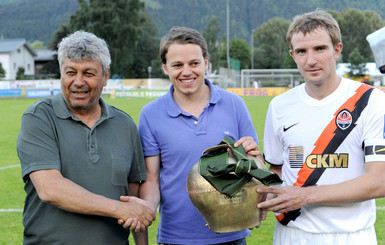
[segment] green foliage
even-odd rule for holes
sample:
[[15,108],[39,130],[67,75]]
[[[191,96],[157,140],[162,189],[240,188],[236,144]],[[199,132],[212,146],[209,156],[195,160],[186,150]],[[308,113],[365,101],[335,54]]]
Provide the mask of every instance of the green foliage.
[[[229,0],[230,10],[230,39],[237,38],[250,40],[250,36],[251,30],[258,27],[272,18],[277,17],[289,20],[297,14],[313,10],[316,8],[329,9],[333,9],[337,11],[342,11],[347,7],[363,10],[369,10],[377,12],[383,18],[385,18],[385,0],[369,0],[365,1],[357,0],[340,0],[342,1],[328,0],[323,1],[315,0],[300,0],[296,1],[284,0]],[[40,40],[47,44],[55,30],[62,24],[66,23],[70,15],[74,13],[79,7],[77,0],[57,0],[53,1],[45,0],[0,0],[0,32],[7,38],[25,38],[29,41]],[[207,24],[213,16],[217,16],[217,21],[220,26],[220,30],[219,35],[223,35],[226,31],[226,0],[208,0],[190,1],[168,0],[142,0],[145,4],[147,9],[156,23],[159,30],[159,35],[162,36],[169,30],[171,26],[189,26],[199,31],[203,31]],[[115,1],[104,1],[107,3]],[[85,2],[94,2],[88,0]]]
[[212,16],[212,17],[208,23],[205,30],[203,31],[202,35],[206,41],[208,46],[209,57],[209,61],[210,61],[214,70],[219,68],[218,44],[217,41],[218,35],[220,31],[220,26],[218,22],[217,23],[217,18],[216,16]]
[[[58,50],[58,45],[63,38],[67,36],[70,32],[66,24],[62,24],[64,25],[59,26],[58,30],[55,31],[52,37],[52,39],[48,45],[51,50]],[[53,74],[54,79],[55,78],[60,78],[60,71],[59,64],[57,59],[57,55],[54,55],[54,59],[46,64],[45,65],[43,69],[47,74]]]
[[21,67],[19,67],[16,74],[16,80],[24,80],[25,78],[25,68]]
[[37,40],[31,43],[30,44],[31,47],[36,50],[40,50],[47,49],[47,48],[44,43],[43,41]]
[[255,44],[254,61],[254,68],[258,69],[281,68],[290,68],[292,64],[288,58],[289,49],[286,40],[286,33],[289,26],[290,22],[285,20],[281,18],[273,18],[268,21],[255,30],[254,35]]
[[78,8],[77,0],[57,0],[53,1],[47,0],[12,0],[14,1],[7,0],[8,4],[1,3],[0,8],[0,33],[6,38],[25,38],[27,41],[32,42],[36,40],[39,40],[47,44],[51,37],[53,32],[63,23],[67,22],[70,15],[72,13]]
[[[229,0],[230,10],[230,39],[239,38],[246,40],[250,40],[251,31],[266,22],[275,17],[283,18],[290,21],[295,15],[321,8],[326,10],[331,9],[338,11],[342,11],[348,7],[363,10],[371,10],[376,12],[385,19],[385,0],[370,0],[366,1],[356,0],[343,0],[339,1],[331,0],[299,0],[295,1],[287,0],[277,0],[273,1],[267,0]],[[220,36],[226,34],[226,0],[220,0],[181,1],[178,0],[148,0],[145,2],[152,2],[146,5],[156,21],[160,34],[166,33],[170,27],[176,25],[193,27],[199,31],[203,31],[211,17],[212,16],[217,16],[217,20],[220,25]],[[190,11],[179,11],[182,9],[187,9]]]
[[13,3],[17,1],[21,1],[19,0],[0,0],[0,5]]
[[[242,39],[234,39],[229,41],[229,51],[230,59],[232,59],[236,60],[240,62],[240,69],[248,69],[250,64],[250,48],[246,41]],[[220,64],[221,67],[227,67],[227,52],[226,47],[225,45],[221,45],[219,52]],[[235,62],[237,61],[232,61]]]
[[136,42],[136,48],[132,51],[133,53],[134,60],[131,64],[128,69],[128,76],[131,77],[144,78],[150,76],[148,72],[148,67],[151,66],[151,73],[151,77],[163,77],[160,60],[158,54],[159,47],[160,41],[157,37],[158,30],[156,26],[149,16],[146,11],[141,11],[140,15],[143,21],[142,20],[141,26],[142,28],[138,34],[138,38]]
[[241,64],[241,69],[247,69],[249,68],[250,60],[250,47],[246,42],[245,40],[241,39],[232,39],[229,44],[229,50],[230,56],[231,58],[239,60]]
[[365,62],[365,58],[362,56],[358,47],[355,47],[351,53],[350,53],[348,59],[347,57],[347,62],[349,63],[348,67],[350,70],[348,74],[351,76],[364,75],[367,70],[365,66],[366,66]]
[[151,60],[154,59],[159,42],[154,38],[157,34],[157,30],[155,26],[148,17],[143,3],[138,0],[119,0],[111,1],[97,0],[91,1],[79,0],[79,4],[80,8],[71,17],[68,26],[70,31],[83,30],[91,32],[105,40],[109,46],[112,59],[111,70],[111,76],[117,75],[120,77],[147,77],[147,67],[151,65]]
[[374,61],[373,56],[369,44],[366,39],[367,35],[383,27],[385,23],[378,14],[373,11],[363,11],[351,8],[347,8],[340,13],[335,17],[339,24],[341,31],[342,37],[342,41],[344,45],[342,52],[342,58],[344,62],[348,62],[347,60],[354,49],[359,48],[359,52],[363,57],[362,63],[367,62]]
[[[166,33],[173,26],[187,26],[195,29],[202,33],[208,43],[210,57],[210,61],[214,70],[221,66],[227,66],[223,53],[227,43],[221,38],[226,36],[226,0],[199,0],[190,1],[168,0],[118,0],[114,1],[96,0],[58,0],[54,1],[42,0],[0,0],[0,35],[6,38],[26,38],[29,42],[40,41],[54,49],[63,36],[76,30],[81,29],[93,32],[105,39],[111,48],[112,62],[111,70],[112,75],[117,74],[121,77],[148,77],[148,67],[152,66],[152,77],[164,77],[157,56],[159,42],[158,38]],[[363,2],[359,0],[324,1],[314,0],[300,0],[296,1],[284,0],[271,1],[267,0],[229,0],[230,40],[237,39],[243,39],[250,44],[252,30],[254,30],[254,41],[253,54],[254,68],[292,68],[296,66],[288,54],[288,50],[285,39],[286,31],[291,19],[296,15],[319,8],[327,10],[339,21],[344,46],[340,60],[345,63],[352,52],[357,46],[365,62],[373,62],[374,58],[368,43],[365,39],[367,35],[384,26],[385,8],[385,0],[370,0]],[[58,75],[56,60],[46,69]],[[245,59],[241,67],[248,67]]]
[[54,32],[52,39],[49,44],[49,48],[52,50],[58,50],[58,45],[63,38],[70,34],[70,31],[67,25],[68,24],[61,24],[58,29]]
[[2,66],[2,64],[0,61],[0,78],[4,78],[6,73]]

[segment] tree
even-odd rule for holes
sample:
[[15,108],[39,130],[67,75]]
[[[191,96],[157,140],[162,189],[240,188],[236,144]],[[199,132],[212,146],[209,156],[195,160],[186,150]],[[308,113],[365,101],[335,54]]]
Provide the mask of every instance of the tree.
[[30,45],[33,49],[37,50],[41,50],[46,49],[46,47],[43,41],[37,40],[30,44]]
[[[140,11],[140,15],[143,20],[136,44],[136,48],[132,51],[134,59],[130,65],[128,69],[128,76],[131,77],[143,78],[151,76],[152,77],[163,77],[163,74],[158,53],[160,41],[157,37],[158,33],[157,27],[154,23],[150,18],[150,16],[146,10]],[[149,69],[152,71],[150,75]]]
[[0,78],[4,78],[6,73],[2,66],[2,64],[0,61]]
[[124,77],[128,77],[132,75],[129,68],[132,67],[137,57],[134,57],[140,35],[140,31],[144,22],[145,22],[141,13],[144,9],[144,3],[139,0],[116,0],[112,1],[98,0],[89,1],[83,0],[78,0],[80,8],[71,17],[68,26],[71,32],[82,29],[83,30],[91,32],[105,40],[109,46],[112,58],[111,71],[111,75],[118,74]]
[[[240,69],[247,69],[249,68],[250,60],[250,48],[246,41],[242,39],[231,39],[229,45],[229,51],[230,59],[231,59],[236,60],[240,62]],[[219,56],[220,60],[220,64],[218,64],[222,67],[227,67],[227,52],[226,45],[223,45],[223,41],[220,47]],[[230,61],[231,64],[231,60]]]
[[16,74],[16,78],[17,80],[21,80],[25,79],[25,75],[24,72],[25,74],[25,69],[23,67],[19,67]]
[[342,60],[346,62],[351,53],[354,49],[359,48],[359,51],[363,58],[363,62],[373,61],[373,56],[369,44],[366,39],[367,35],[383,27],[385,24],[384,22],[378,14],[372,11],[363,11],[351,8],[347,8],[335,17],[339,24],[341,31],[342,37],[342,41],[344,45],[342,52]]
[[242,39],[234,39],[230,41],[229,46],[229,53],[231,58],[235,59],[240,61],[241,65],[241,69],[247,69],[249,68],[250,60],[250,48],[246,41]]
[[68,36],[70,33],[70,29],[69,31],[68,25],[64,24],[58,28],[53,35],[52,39],[49,44],[49,48],[52,50],[58,50],[58,45],[64,37]]
[[[52,39],[48,45],[51,50],[58,50],[58,45],[63,38],[70,34],[69,28],[65,23],[58,28],[53,35]],[[57,54],[56,53],[53,60],[44,65],[43,70],[48,74],[53,74],[53,78],[60,78],[60,71]]]
[[[254,35],[255,52],[254,53],[254,67],[258,69],[285,68],[289,68],[293,66],[293,63],[287,58],[289,50],[286,40],[286,33],[290,23],[284,19],[278,18],[272,18],[267,22],[263,24],[255,30]],[[290,67],[284,67],[289,63]]]
[[217,20],[216,16],[212,16],[205,29],[202,34],[206,41],[207,42],[210,59],[209,59],[212,65],[213,70],[218,69],[219,67],[219,58],[218,49],[217,38],[220,31],[220,26]]
[[351,76],[353,76],[364,75],[366,71],[365,58],[361,54],[359,50],[359,48],[355,47],[347,59],[347,63],[348,61],[349,63],[348,67],[350,70],[348,74]]

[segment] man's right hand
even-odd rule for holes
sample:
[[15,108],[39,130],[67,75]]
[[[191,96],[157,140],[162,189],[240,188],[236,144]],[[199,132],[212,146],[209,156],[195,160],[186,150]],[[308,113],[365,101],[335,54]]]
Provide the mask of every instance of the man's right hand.
[[145,231],[148,226],[152,224],[152,223],[156,218],[156,212],[150,203],[142,199],[132,196],[121,196],[120,198],[122,202],[123,202],[130,207],[130,212],[128,212],[126,218],[122,218],[118,220],[119,224],[123,225],[124,228],[128,228],[132,231],[138,232],[141,231]]

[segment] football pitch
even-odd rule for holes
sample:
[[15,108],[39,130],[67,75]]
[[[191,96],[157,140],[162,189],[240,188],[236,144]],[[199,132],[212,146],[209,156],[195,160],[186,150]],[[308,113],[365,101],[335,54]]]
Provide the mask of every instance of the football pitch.
[[[22,211],[24,203],[25,193],[23,189],[24,185],[21,178],[21,170],[16,150],[16,143],[17,137],[20,127],[21,116],[28,106],[35,102],[38,99],[0,99],[0,167],[0,229],[1,233],[0,238],[0,245],[13,245],[22,244],[22,234],[23,230],[22,219]],[[252,117],[254,125],[260,140],[260,145],[261,151],[263,144],[263,135],[264,123],[267,109],[272,97],[260,96],[243,97]],[[104,98],[106,102],[126,112],[137,122],[141,108],[146,104],[156,98],[130,98],[115,98],[117,99]],[[274,215],[270,211],[267,218],[262,222],[261,227],[252,230],[252,236],[247,238],[247,243],[252,245],[257,244],[272,244],[275,221]],[[375,226],[378,240],[378,244],[385,244],[385,198],[376,199],[377,207],[377,220]],[[157,219],[149,229],[149,242],[151,245],[156,244]],[[134,244],[133,240],[130,235],[130,244]]]

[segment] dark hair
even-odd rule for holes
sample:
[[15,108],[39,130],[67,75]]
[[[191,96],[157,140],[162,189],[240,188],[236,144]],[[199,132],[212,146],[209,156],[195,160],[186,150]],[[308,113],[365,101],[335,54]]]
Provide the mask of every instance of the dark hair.
[[183,44],[196,44],[200,46],[202,51],[203,57],[206,58],[209,56],[208,52],[207,43],[199,32],[193,29],[186,27],[172,27],[169,32],[169,33],[164,36],[161,41],[159,53],[162,64],[166,64],[167,61],[166,57],[168,50],[169,46],[174,43]]

